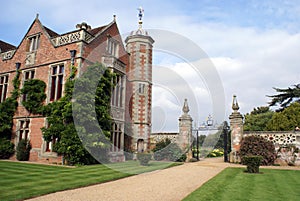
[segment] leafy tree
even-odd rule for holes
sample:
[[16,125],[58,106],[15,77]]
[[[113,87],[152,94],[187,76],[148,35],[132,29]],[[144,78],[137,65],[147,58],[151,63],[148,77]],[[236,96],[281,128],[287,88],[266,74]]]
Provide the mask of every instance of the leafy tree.
[[156,144],[156,145],[153,149],[152,151],[155,152],[161,150],[166,147],[170,144],[171,144],[171,140],[169,138],[165,138],[165,139],[160,141],[157,143]]
[[244,129],[246,131],[263,131],[268,130],[266,126],[271,119],[274,114],[275,113],[268,108],[270,107],[256,107],[258,108],[254,108],[252,112],[249,114],[248,112],[245,116]]
[[276,131],[289,131],[293,130],[298,126],[299,128],[300,122],[300,103],[296,102],[293,103],[282,111],[274,114],[271,119],[266,126],[267,130]]
[[281,108],[278,110],[280,111],[289,106],[292,102],[297,101],[295,102],[300,102],[300,84],[296,85],[293,85],[293,88],[289,87],[286,89],[274,88],[278,94],[270,96],[267,96],[273,99],[271,101],[269,104],[270,106],[274,106],[278,104]]
[[[107,159],[107,152],[109,145],[111,119],[110,114],[110,101],[113,75],[110,71],[100,64],[96,64],[87,68],[86,72],[79,78],[74,79],[76,71],[74,67],[72,73],[65,86],[65,94],[61,99],[46,106],[43,111],[47,115],[48,127],[42,128],[44,139],[49,141],[56,137],[59,141],[54,145],[54,149],[58,154],[62,154],[67,161],[71,164],[88,164],[96,162],[90,153],[94,156],[100,156],[96,158],[102,162]],[[76,90],[74,93],[74,87],[76,81]],[[102,132],[99,132],[99,127],[102,129]]]

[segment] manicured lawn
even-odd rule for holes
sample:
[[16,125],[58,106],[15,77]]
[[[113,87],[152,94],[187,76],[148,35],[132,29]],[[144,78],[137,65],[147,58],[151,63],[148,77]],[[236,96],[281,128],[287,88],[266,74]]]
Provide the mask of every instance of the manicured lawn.
[[246,169],[240,168],[227,168],[208,182],[185,198],[184,201],[205,201],[235,201],[239,200],[244,201],[295,201],[300,200],[300,171],[294,170],[282,170],[260,169],[261,174],[250,174],[242,172]]
[[150,166],[140,166],[137,161],[127,161],[129,162],[111,164],[112,169],[109,168],[103,165],[95,165],[72,168],[57,166],[40,165],[34,164],[5,161],[0,161],[0,200],[19,200],[37,196],[54,192],[100,183],[118,179],[141,173],[165,168],[169,166],[179,165],[181,163],[150,162]]

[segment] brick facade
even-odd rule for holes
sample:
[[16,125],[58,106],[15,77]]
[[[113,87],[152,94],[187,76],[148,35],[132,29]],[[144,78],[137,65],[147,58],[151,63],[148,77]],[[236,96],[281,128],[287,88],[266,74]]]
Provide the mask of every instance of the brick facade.
[[129,107],[127,112],[126,121],[129,123],[127,131],[128,141],[126,145],[128,149],[134,150],[134,152],[141,152],[146,151],[150,149],[150,137],[152,124],[151,121],[152,93],[152,45],[155,41],[148,35],[149,34],[140,27],[137,31],[133,31],[130,36],[127,37],[125,41],[127,50],[130,54],[129,61],[129,67],[127,70],[127,100]]
[[[93,29],[85,23],[77,24],[76,30],[63,34],[56,33],[43,25],[40,21],[37,16],[31,25],[18,47],[14,46],[0,40],[0,76],[9,75],[6,97],[10,97],[10,93],[13,89],[12,81],[16,74],[16,63],[21,63],[20,68],[21,74],[20,78],[22,87],[25,77],[25,72],[30,70],[34,71],[34,79],[39,79],[45,82],[47,86],[45,91],[47,96],[45,104],[51,103],[51,94],[56,94],[55,96],[59,97],[59,89],[53,91],[53,79],[50,78],[53,73],[53,67],[58,66],[63,66],[62,94],[63,96],[64,84],[70,73],[70,67],[73,63],[78,69],[78,76],[82,73],[87,66],[95,62],[100,62],[117,74],[119,81],[115,84],[119,87],[117,93],[115,88],[113,92],[112,109],[111,113],[117,128],[117,133],[112,128],[112,142],[116,147],[112,148],[112,155],[116,161],[124,161],[124,156],[123,152],[124,146],[125,113],[130,110],[139,111],[139,117],[142,123],[137,130],[140,133],[150,133],[149,126],[151,122],[151,80],[149,72],[147,69],[151,68],[152,59],[151,42],[146,43],[148,48],[142,50],[142,54],[139,63],[143,68],[143,72],[139,72],[147,84],[148,92],[144,99],[140,99],[140,104],[134,99],[132,108],[126,98],[126,90],[137,90],[136,86],[126,86],[127,73],[132,71],[131,67],[135,67],[136,63],[130,65],[129,61],[138,62],[129,56],[123,44],[115,19],[107,25],[99,27]],[[20,125],[28,121],[29,131],[28,138],[31,140],[32,148],[30,155],[30,161],[46,161],[57,162],[62,159],[55,153],[47,150],[47,144],[43,139],[42,133],[40,128],[46,126],[46,118],[41,116],[31,114],[21,105],[21,96],[18,101],[19,105],[13,119],[12,136],[12,141],[17,145],[19,141],[21,129]],[[71,57],[70,50],[76,53],[72,59]],[[148,124],[147,128],[144,128],[144,123]]]

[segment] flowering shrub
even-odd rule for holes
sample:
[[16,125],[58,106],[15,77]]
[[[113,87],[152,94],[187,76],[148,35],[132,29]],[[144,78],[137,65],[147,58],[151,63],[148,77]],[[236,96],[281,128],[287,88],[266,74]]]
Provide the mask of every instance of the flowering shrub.
[[220,149],[215,149],[211,151],[207,156],[208,157],[219,157],[224,155],[224,151]]

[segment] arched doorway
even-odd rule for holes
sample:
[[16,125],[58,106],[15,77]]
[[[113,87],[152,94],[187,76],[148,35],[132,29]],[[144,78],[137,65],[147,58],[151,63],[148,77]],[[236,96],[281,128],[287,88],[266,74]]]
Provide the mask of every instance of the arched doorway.
[[138,139],[137,144],[137,150],[140,154],[140,152],[144,152],[144,140],[142,139]]

